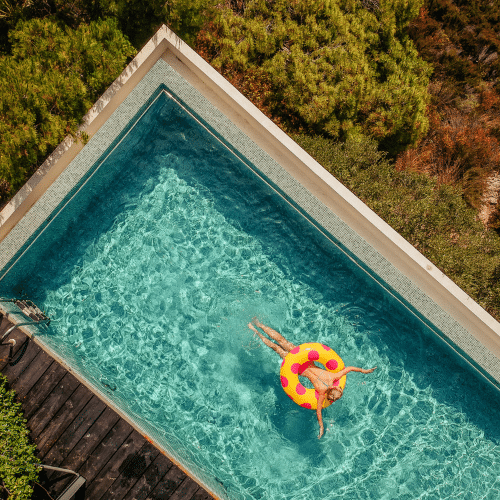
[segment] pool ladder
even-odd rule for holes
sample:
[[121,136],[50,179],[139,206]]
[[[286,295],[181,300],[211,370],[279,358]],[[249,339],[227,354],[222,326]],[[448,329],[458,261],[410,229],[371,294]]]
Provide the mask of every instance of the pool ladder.
[[[2,334],[0,338],[0,345],[10,345],[8,360],[9,364],[13,366],[18,363],[26,351],[30,337],[29,335],[26,340],[20,348],[18,357],[12,362],[13,350],[16,344],[16,339],[11,339],[4,343],[4,339],[15,329],[21,326],[27,326],[29,325],[38,327],[43,326],[47,327],[50,323],[50,319],[30,300],[22,299],[0,297],[0,303],[12,303],[16,308],[16,313],[20,313],[27,319],[16,323],[8,313],[5,317],[14,324]],[[0,311],[0,324],[4,316],[4,313]]]

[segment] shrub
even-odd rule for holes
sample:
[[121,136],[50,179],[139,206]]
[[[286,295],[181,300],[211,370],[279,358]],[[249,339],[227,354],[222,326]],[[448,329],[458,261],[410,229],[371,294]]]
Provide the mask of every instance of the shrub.
[[433,176],[440,182],[451,183],[463,186],[466,198],[470,205],[479,210],[483,182],[498,168],[500,161],[500,145],[498,140],[489,129],[489,122],[476,106],[473,110],[446,107],[440,109],[439,114],[435,109],[431,114],[431,130],[425,139],[421,141],[417,148],[409,150],[398,157],[397,166],[399,170],[410,169]]
[[389,151],[396,152],[418,141],[427,131],[426,107],[428,98],[427,89],[430,67],[420,59],[406,31],[409,22],[418,12],[421,1],[382,0],[378,3],[347,0],[318,1],[302,0],[250,0],[236,10],[222,9],[220,15],[207,29],[211,37],[212,49],[205,52],[213,55],[212,64],[224,73],[228,70],[261,72],[265,85],[271,87],[266,100],[274,114],[313,133],[318,133],[341,139],[362,134],[373,137]]
[[56,20],[73,29],[77,29],[83,24],[88,24],[106,19],[114,19],[119,29],[130,41],[136,49],[140,49],[164,22],[187,43],[193,43],[198,32],[214,11],[218,0],[150,0],[146,2],[141,0],[42,0],[0,0],[0,52],[8,53],[10,44],[7,37],[8,32],[16,27],[19,21],[37,18]]
[[0,478],[3,484],[0,488],[7,491],[9,500],[30,500],[33,493],[33,485],[38,478],[38,459],[34,456],[35,446],[30,444],[28,436],[29,432],[26,426],[26,421],[23,417],[20,403],[15,402],[15,392],[7,389],[7,379],[0,373]]
[[[500,69],[500,38],[497,31],[500,14],[499,3],[486,0],[454,1],[446,0],[426,0],[419,16],[411,22],[409,31],[421,57],[433,65],[434,70],[430,88],[432,99],[429,111],[429,134],[413,149],[407,150],[398,157],[397,168],[414,170],[435,176],[438,182],[452,183],[462,186],[465,200],[482,214],[484,210],[484,190],[490,177],[500,171],[500,98],[498,73]],[[494,216],[489,226],[495,228]]]
[[440,183],[426,175],[410,171],[397,171],[392,163],[377,148],[373,140],[364,138],[350,139],[344,144],[320,137],[313,137],[294,133],[293,138],[321,164],[360,198],[382,218],[492,315],[500,319],[500,282],[497,278],[500,273],[500,236],[493,231],[487,231],[476,219],[476,212],[464,201],[460,187]]

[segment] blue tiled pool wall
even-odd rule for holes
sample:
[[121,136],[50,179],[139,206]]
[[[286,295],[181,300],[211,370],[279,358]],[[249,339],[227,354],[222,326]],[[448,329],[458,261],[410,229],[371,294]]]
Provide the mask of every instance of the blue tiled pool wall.
[[[389,290],[414,313],[461,354],[467,352],[467,358],[493,383],[500,381],[500,364],[498,359],[457,322],[376,251],[361,237],[309,192],[277,163],[251,140],[220,111],[161,58],[103,126],[92,138],[87,145],[27,215],[0,244],[0,278],[9,267],[7,259],[12,263],[34,238],[38,237],[58,206],[63,206],[85,179],[89,178],[97,167],[128,131],[154,99],[165,89],[188,110],[252,169],[281,194],[297,209],[316,225],[364,270]],[[59,215],[61,227],[73,220],[75,212],[65,210]],[[116,172],[99,172],[99,175],[109,176],[109,184]],[[77,210],[85,207],[85,200],[80,199]],[[88,188],[86,197],[90,197],[93,191]]]
[[[120,173],[122,166],[127,164],[127,157],[130,151],[138,146],[141,141],[147,139],[129,133],[146,110],[163,91],[160,87],[154,95],[140,109],[137,116],[118,136],[103,153],[99,159],[82,175],[79,181],[56,206],[53,211],[33,232],[2,270],[0,284],[0,294],[12,289],[18,296],[24,293],[22,285],[18,277],[30,275],[26,271],[37,265],[44,265],[38,261],[40,256],[69,230],[71,226],[101,192],[109,190],[114,180]],[[122,141],[127,136],[126,146],[117,149],[117,145]],[[36,251],[30,251],[31,246],[36,239]],[[107,159],[106,168],[100,168]],[[50,224],[52,231],[46,231]]]

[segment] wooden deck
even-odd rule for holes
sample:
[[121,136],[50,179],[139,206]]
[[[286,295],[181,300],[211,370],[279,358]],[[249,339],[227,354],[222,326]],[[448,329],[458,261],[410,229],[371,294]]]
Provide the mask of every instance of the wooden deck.
[[[9,346],[0,345],[0,370],[7,378],[22,404],[33,442],[37,445],[37,454],[43,464],[70,469],[87,478],[85,492],[76,497],[91,500],[208,500],[214,498],[183,472],[123,419],[83,385],[70,373],[31,340],[25,353],[19,362],[11,367],[7,362]],[[62,493],[73,477],[56,472],[48,473],[44,471],[40,477],[41,488],[37,488],[33,500],[55,498]],[[13,337],[17,343],[15,353],[20,349],[27,336],[16,328],[5,341]],[[6,332],[7,324],[5,318],[0,327],[0,332]]]

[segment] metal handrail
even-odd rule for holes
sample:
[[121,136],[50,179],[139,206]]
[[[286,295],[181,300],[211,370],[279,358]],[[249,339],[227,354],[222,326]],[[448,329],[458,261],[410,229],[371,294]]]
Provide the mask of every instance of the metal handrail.
[[[45,315],[32,301],[21,299],[0,297],[0,302],[7,302],[15,304],[19,311],[27,320],[19,323],[14,323],[13,326],[3,333],[0,339],[0,344],[12,331],[18,327],[31,325],[38,326],[44,325],[47,326],[50,324],[50,318]],[[11,312],[6,314],[6,318],[10,320],[9,316],[13,313]],[[0,320],[3,318],[4,314],[0,311]]]
[[6,337],[15,329],[22,326],[32,325],[33,323],[33,321],[28,321],[30,322],[23,322],[15,324],[4,333],[0,339],[0,345]]
[[75,478],[67,487],[55,500],[71,500],[76,493],[85,485],[86,481],[85,477],[76,472],[71,470],[58,467],[41,464],[38,465],[45,469],[51,470],[59,472],[68,473],[72,474],[76,476]]
[[[0,297],[0,302],[9,302],[15,304],[19,311],[26,319],[26,321],[16,322],[9,317],[10,314],[16,315],[18,313],[6,313],[6,318],[13,323],[11,327],[6,330],[0,337],[0,345],[8,345],[10,346],[9,350],[8,361],[11,366],[13,366],[18,363],[26,351],[27,345],[32,335],[28,335],[27,339],[21,348],[18,356],[16,360],[12,361],[14,347],[16,343],[15,339],[11,339],[6,343],[4,343],[4,339],[13,331],[18,327],[27,326],[34,326],[39,327],[43,324],[46,328],[50,323],[50,318],[45,315],[33,302],[29,300],[10,298]],[[4,313],[0,311],[0,323],[4,316]]]

